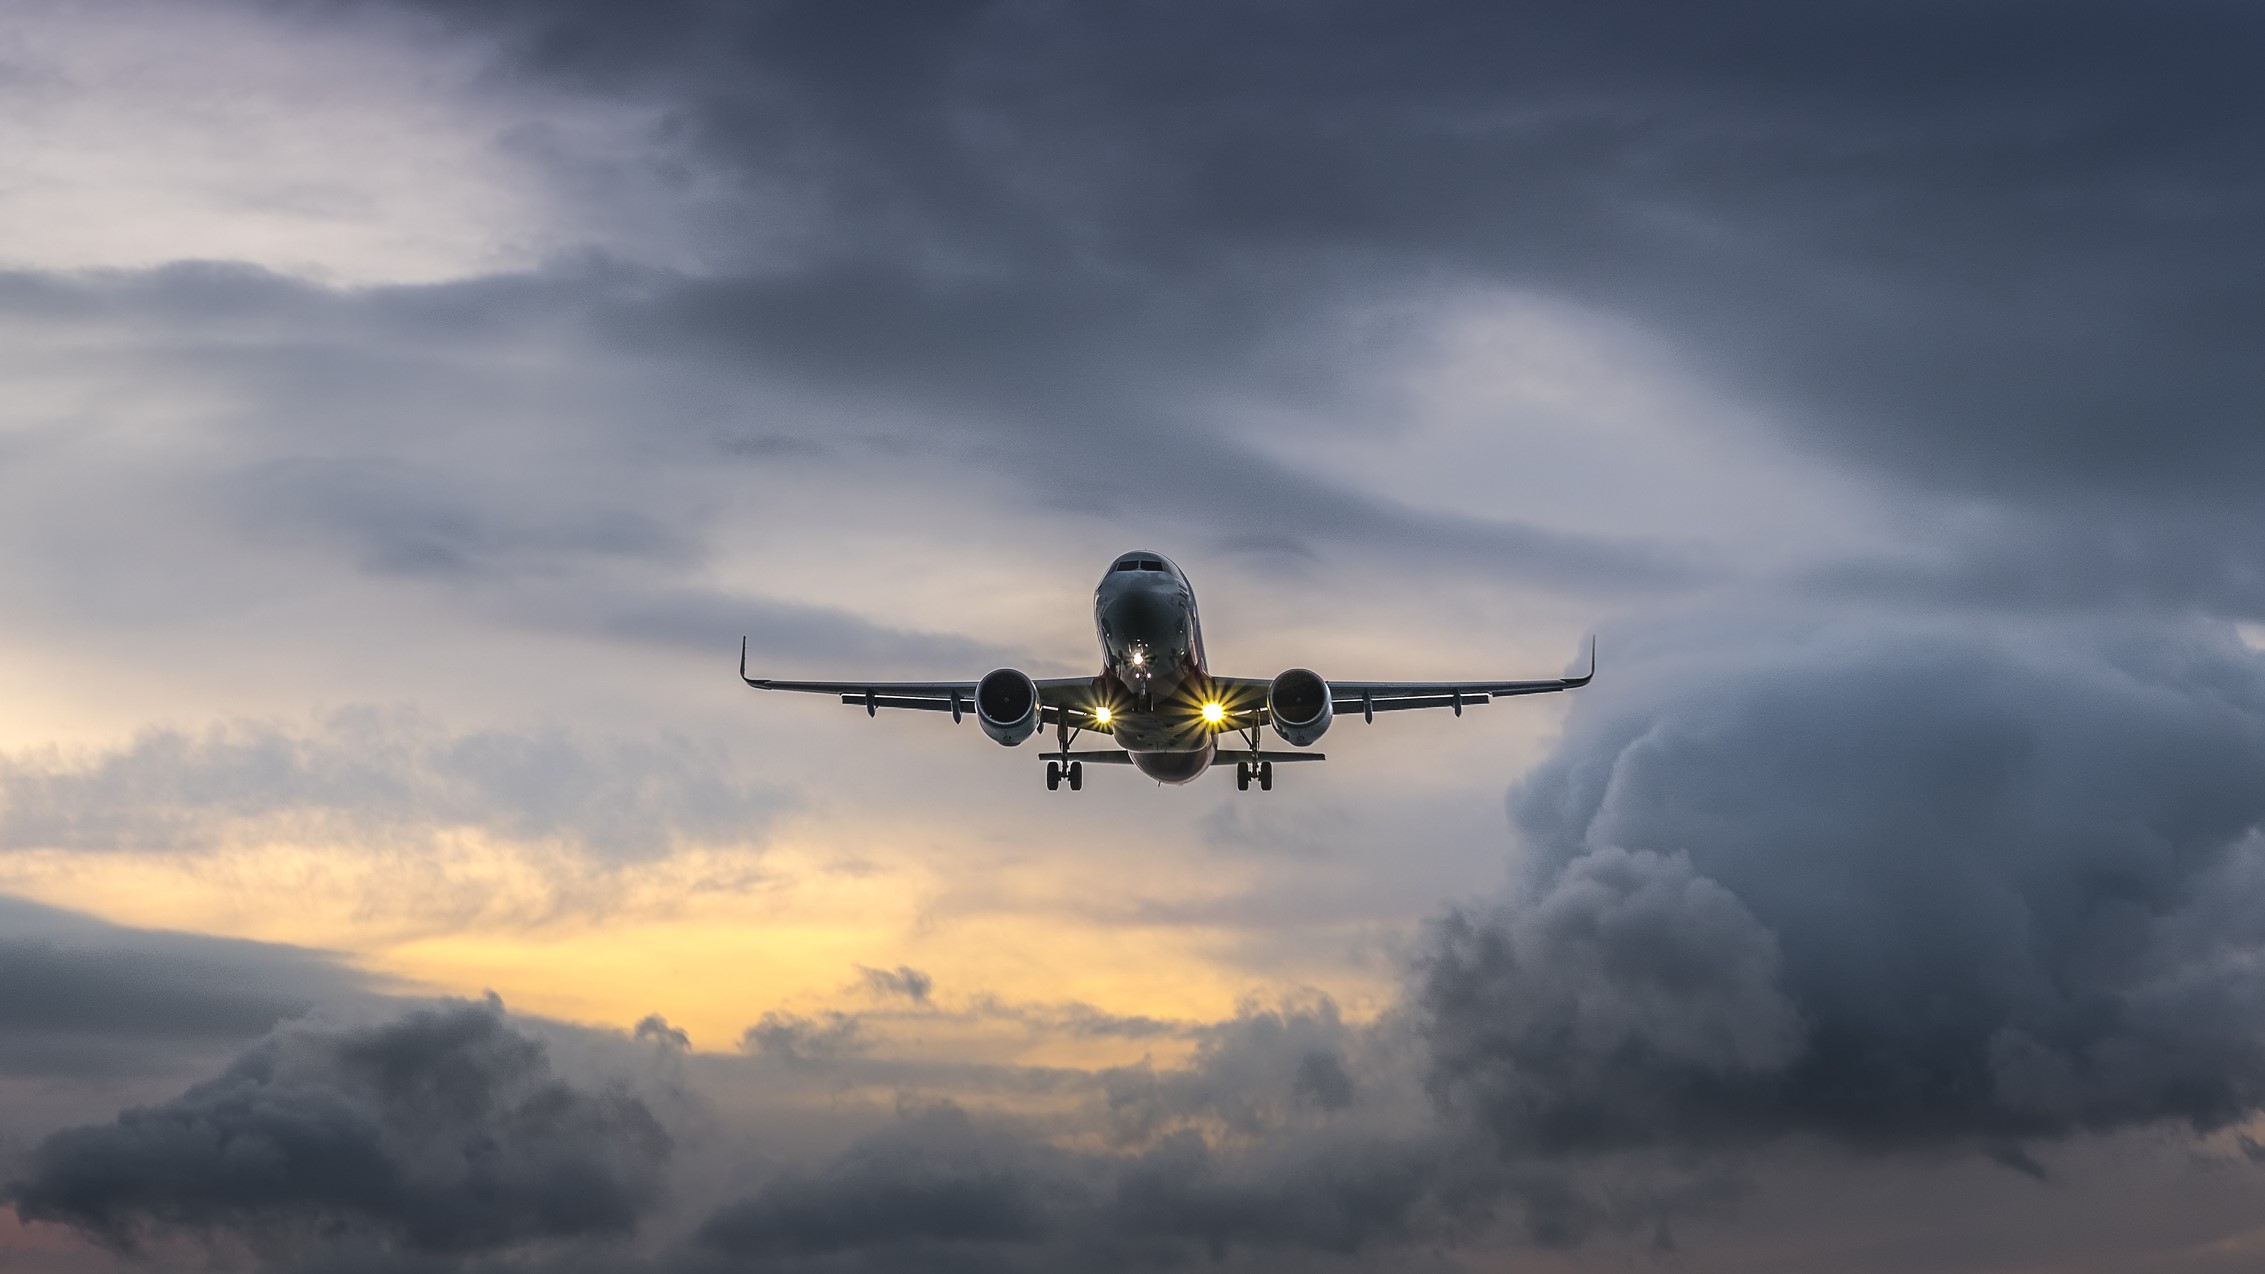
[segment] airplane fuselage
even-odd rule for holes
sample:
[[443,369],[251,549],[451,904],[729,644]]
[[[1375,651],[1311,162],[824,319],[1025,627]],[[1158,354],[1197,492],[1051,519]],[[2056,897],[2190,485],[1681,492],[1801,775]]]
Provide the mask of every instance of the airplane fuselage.
[[1193,589],[1178,567],[1158,553],[1136,552],[1120,556],[1095,590],[1095,623],[1103,657],[1099,691],[1109,710],[1105,729],[1142,772],[1164,783],[1185,783],[1203,774],[1215,756],[1215,730],[1199,714],[1212,689]]

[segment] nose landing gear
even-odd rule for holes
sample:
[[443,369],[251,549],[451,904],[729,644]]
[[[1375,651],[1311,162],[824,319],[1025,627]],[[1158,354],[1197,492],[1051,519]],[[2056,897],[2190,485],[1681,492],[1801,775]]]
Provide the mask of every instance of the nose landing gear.
[[1065,777],[1072,792],[1082,790],[1082,762],[1072,761],[1065,766],[1062,762],[1055,760],[1048,760],[1046,771],[1046,779],[1048,790],[1058,790]]

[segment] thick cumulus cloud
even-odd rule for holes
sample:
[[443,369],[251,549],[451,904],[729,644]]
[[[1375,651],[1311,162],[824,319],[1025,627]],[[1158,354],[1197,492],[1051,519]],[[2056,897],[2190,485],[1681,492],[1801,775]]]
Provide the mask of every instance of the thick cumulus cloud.
[[1737,649],[1694,628],[1673,635],[1689,653],[1655,661],[1584,703],[1560,752],[1521,787],[1512,804],[1529,856],[1512,899],[1445,924],[1418,997],[1438,1092],[1480,1114],[1512,1153],[1575,1153],[1654,1145],[1726,1147],[1804,1133],[1859,1147],[1998,1145],[2169,1121],[2206,1131],[2234,1123],[2265,1105],[2265,980],[2257,975],[2256,885],[2265,866],[2265,682],[2255,654],[2222,631],[2042,630],[1995,637],[1884,623]]
[[453,733],[408,713],[354,708],[298,731],[262,721],[225,723],[197,733],[151,729],[122,748],[81,757],[43,750],[0,757],[0,849],[175,851],[209,848],[250,832],[310,836],[364,844],[467,827],[514,840],[553,841],[611,856],[646,856],[693,843],[735,843],[760,828],[786,802],[784,796],[735,774],[727,758],[682,740],[589,740],[562,730]]
[[303,1025],[281,1031],[213,1078],[164,1103],[127,1110],[112,1124],[58,1132],[40,1145],[8,1197],[25,1220],[64,1223],[118,1247],[175,1231],[225,1236],[277,1252],[346,1238],[409,1251],[444,1253],[494,1249],[541,1239],[590,1239],[630,1234],[657,1198],[672,1142],[646,1103],[623,1089],[577,1087],[553,1075],[544,1044],[512,1027],[492,1002],[422,1010],[382,1026],[340,1029]]

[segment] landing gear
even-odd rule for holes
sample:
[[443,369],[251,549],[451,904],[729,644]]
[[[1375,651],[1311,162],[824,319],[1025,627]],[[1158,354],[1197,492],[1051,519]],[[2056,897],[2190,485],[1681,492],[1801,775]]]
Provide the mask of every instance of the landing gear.
[[1072,761],[1068,767],[1067,777],[1069,785],[1072,791],[1079,791],[1082,787],[1082,762]]
[[1066,766],[1058,760],[1048,760],[1046,770],[1047,790],[1058,790],[1066,777],[1070,790],[1077,791],[1082,790],[1082,761],[1069,761]]
[[1058,761],[1050,760],[1046,764],[1046,784],[1049,791],[1057,790],[1062,780],[1062,766]]
[[1250,761],[1244,760],[1238,760],[1236,764],[1236,783],[1239,791],[1247,791],[1252,778]]
[[1261,761],[1257,768],[1257,777],[1261,791],[1270,791],[1273,777],[1271,761]]
[[1247,791],[1255,776],[1261,791],[1270,791],[1272,782],[1272,761],[1253,762],[1248,760],[1238,760],[1236,764],[1236,778],[1238,790]]

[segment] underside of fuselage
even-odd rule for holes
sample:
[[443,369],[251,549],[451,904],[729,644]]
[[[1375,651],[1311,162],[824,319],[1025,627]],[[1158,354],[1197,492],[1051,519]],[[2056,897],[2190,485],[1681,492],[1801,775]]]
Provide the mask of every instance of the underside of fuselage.
[[1207,744],[1200,752],[1130,752],[1133,765],[1142,773],[1162,783],[1171,784],[1183,784],[1191,781],[1206,772],[1215,758],[1216,750]]

